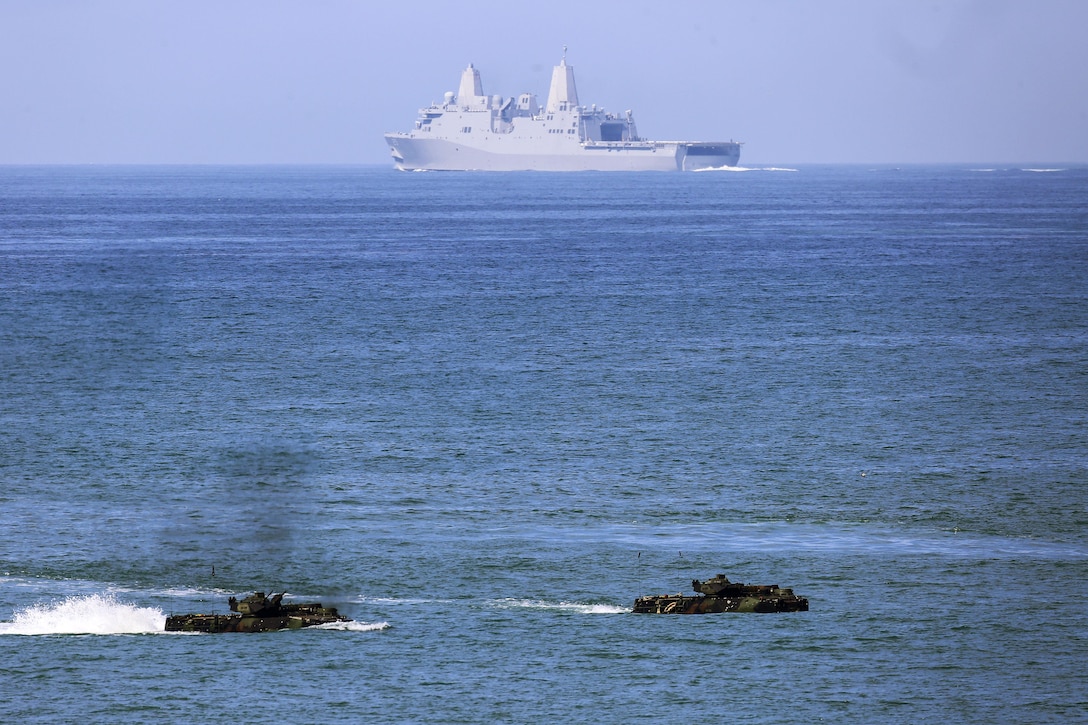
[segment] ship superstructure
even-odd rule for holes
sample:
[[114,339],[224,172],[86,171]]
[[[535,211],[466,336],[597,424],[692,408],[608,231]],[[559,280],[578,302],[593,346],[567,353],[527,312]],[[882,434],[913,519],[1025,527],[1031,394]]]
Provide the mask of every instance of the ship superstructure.
[[573,67],[567,64],[565,56],[553,69],[547,103],[541,108],[534,93],[523,93],[516,97],[485,96],[479,70],[470,64],[463,72],[457,93],[446,92],[443,102],[421,109],[412,131],[386,134],[396,168],[403,170],[537,170],[570,171],[579,170],[676,171],[735,166],[739,160],[740,144],[733,142],[650,141],[639,137],[631,110],[616,115],[596,106],[580,106]]

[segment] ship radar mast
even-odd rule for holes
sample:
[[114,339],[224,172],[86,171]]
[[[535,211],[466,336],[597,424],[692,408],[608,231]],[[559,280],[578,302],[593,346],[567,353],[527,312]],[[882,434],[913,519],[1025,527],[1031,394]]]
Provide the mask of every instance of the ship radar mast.
[[574,77],[573,67],[566,64],[566,47],[565,45],[560,65],[554,66],[546,109],[547,114],[562,111],[571,110],[578,105],[578,100]]
[[486,108],[487,99],[483,92],[479,70],[471,64],[463,71],[458,92],[456,98],[458,105],[467,108]]

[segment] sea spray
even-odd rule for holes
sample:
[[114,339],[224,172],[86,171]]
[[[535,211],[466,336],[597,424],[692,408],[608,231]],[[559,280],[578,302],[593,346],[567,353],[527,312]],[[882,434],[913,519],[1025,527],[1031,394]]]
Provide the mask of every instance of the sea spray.
[[161,610],[153,607],[143,607],[119,601],[111,595],[94,594],[85,596],[76,596],[45,604],[37,604],[15,611],[11,623],[0,623],[0,634],[34,635],[49,634],[128,634],[160,632],[164,630],[165,616]]

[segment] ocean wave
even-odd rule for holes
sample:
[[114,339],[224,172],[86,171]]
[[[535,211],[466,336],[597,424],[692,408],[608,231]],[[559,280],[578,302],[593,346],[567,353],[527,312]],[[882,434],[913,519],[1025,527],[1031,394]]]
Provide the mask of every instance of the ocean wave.
[[980,173],[1009,172],[1050,173],[1069,171],[1065,168],[1054,168],[1032,167],[1025,168],[1007,167],[1000,168],[992,167],[982,167],[978,168],[970,168],[966,171]]
[[0,623],[0,634],[17,635],[85,634],[133,634],[164,632],[166,617],[162,610],[152,607],[143,607],[120,601],[110,594],[93,594],[84,596],[71,596],[60,601],[33,605],[15,611],[12,621],[8,623]]
[[1080,560],[1088,558],[1088,547],[1082,544],[1057,542],[1041,539],[996,535],[958,530],[912,529],[877,525],[829,522],[824,524],[773,522],[757,523],[707,522],[669,525],[630,524],[610,525],[603,529],[557,530],[547,531],[539,527],[534,532],[537,537],[551,537],[568,542],[581,539],[610,540],[626,545],[637,551],[710,552],[732,551],[737,552],[854,552],[890,555],[934,554],[957,558],[1003,559],[1020,558],[1055,560]]
[[349,599],[352,603],[357,604],[398,605],[411,605],[441,603],[446,603],[453,600],[447,599],[417,598],[408,597],[403,598],[365,596],[360,596]]

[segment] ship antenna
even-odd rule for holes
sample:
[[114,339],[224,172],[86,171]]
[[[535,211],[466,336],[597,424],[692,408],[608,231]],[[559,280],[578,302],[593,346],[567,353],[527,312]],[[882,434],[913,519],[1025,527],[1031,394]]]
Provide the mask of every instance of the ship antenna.
[[562,64],[566,66],[566,60],[567,46],[565,45],[563,47],[563,51]]

